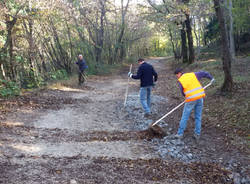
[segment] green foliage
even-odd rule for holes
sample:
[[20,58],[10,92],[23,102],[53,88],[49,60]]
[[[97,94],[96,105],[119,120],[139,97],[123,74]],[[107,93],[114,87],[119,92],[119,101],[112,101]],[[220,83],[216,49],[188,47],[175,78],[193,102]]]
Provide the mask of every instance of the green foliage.
[[25,89],[30,89],[39,87],[45,85],[44,79],[43,79],[41,75],[37,74],[39,75],[35,75],[34,71],[29,71],[29,73],[25,73],[23,77],[22,75],[21,83],[21,87]]
[[24,63],[25,61],[25,60],[22,56],[18,55],[19,56],[15,56],[15,58],[16,62],[20,63]]
[[219,33],[219,28],[218,19],[214,16],[210,21],[208,25],[206,26],[205,39],[207,39],[211,41],[214,41],[218,39],[219,35],[220,31]]
[[157,49],[159,50],[155,50],[151,52],[151,55],[154,56],[158,57],[162,57],[167,55],[166,51],[162,49]]
[[6,97],[15,96],[20,94],[20,89],[16,83],[14,82],[0,79],[0,96],[2,97]]
[[49,72],[49,76],[50,80],[59,80],[68,79],[68,75],[66,71],[67,70],[62,69],[61,70],[57,70],[52,72]]
[[149,51],[148,55],[151,56],[155,56],[160,57],[168,55],[170,55],[172,54],[172,50],[171,43],[168,37],[163,35],[160,35],[156,34],[156,36],[151,39],[149,43],[150,46],[148,47],[151,48],[147,51]]
[[244,32],[249,32],[250,26],[250,15],[249,13],[250,1],[240,0],[233,0],[233,8],[232,10],[234,22],[234,28],[235,32],[239,31]]
[[121,63],[117,64],[112,64],[114,65],[105,64],[100,64],[96,65],[93,67],[89,67],[88,70],[88,74],[99,75],[107,75],[112,73],[116,71],[117,71],[117,70],[121,65]]
[[129,56],[126,60],[127,63],[133,63],[139,59],[134,56]]

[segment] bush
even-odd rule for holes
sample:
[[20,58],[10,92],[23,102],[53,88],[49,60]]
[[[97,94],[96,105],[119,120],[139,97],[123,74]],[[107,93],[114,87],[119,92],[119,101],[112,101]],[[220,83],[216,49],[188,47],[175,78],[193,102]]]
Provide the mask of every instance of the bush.
[[22,73],[21,82],[21,88],[28,89],[36,88],[41,86],[45,85],[45,83],[43,78],[40,74],[38,75],[34,75],[36,74],[32,71],[27,72],[29,73],[24,73],[24,72]]
[[20,94],[20,89],[16,83],[14,82],[0,79],[0,95],[1,97],[5,97],[16,96]]
[[57,80],[68,79],[68,75],[66,71],[67,70],[61,69],[63,70],[57,70],[49,73],[49,76],[50,80]]

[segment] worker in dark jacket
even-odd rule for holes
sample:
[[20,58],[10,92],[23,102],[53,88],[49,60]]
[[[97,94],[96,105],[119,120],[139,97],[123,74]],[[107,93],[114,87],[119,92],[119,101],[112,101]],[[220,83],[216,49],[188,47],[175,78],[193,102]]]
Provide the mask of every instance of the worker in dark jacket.
[[135,79],[140,79],[140,101],[145,112],[145,117],[149,117],[151,113],[151,91],[154,84],[154,82],[156,82],[158,78],[158,76],[153,67],[153,66],[145,62],[144,59],[140,58],[138,61],[140,65],[139,67],[136,75],[133,75],[130,71],[128,74],[129,77]]
[[84,81],[85,80],[84,77],[84,70],[89,67],[86,65],[86,61],[84,60],[82,55],[79,55],[78,57],[78,61],[75,63],[78,65],[79,69],[79,85],[81,85]]
[[184,108],[180,122],[178,131],[176,135],[174,136],[177,138],[182,138],[191,112],[194,108],[195,114],[195,124],[194,137],[197,141],[200,138],[201,130],[202,108],[203,110],[203,99],[205,96],[205,92],[203,88],[200,83],[201,78],[206,78],[211,80],[211,84],[213,83],[214,79],[209,73],[204,71],[187,73],[183,73],[181,69],[176,69],[174,73],[176,75],[181,92],[185,98],[185,103]]

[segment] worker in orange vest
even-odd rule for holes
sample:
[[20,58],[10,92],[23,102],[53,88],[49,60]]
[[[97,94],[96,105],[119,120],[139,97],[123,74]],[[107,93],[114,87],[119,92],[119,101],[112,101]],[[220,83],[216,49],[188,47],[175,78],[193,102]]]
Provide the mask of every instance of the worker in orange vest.
[[182,69],[176,69],[174,73],[176,75],[182,93],[185,98],[185,103],[184,107],[177,134],[176,133],[175,138],[183,138],[183,135],[186,128],[187,122],[189,118],[191,112],[194,108],[195,114],[195,122],[194,139],[199,140],[201,132],[201,123],[202,115],[203,103],[203,99],[205,96],[205,92],[201,84],[200,85],[200,80],[203,78],[207,78],[211,80],[211,83],[213,83],[214,79],[209,73],[204,71],[187,73],[183,73]]

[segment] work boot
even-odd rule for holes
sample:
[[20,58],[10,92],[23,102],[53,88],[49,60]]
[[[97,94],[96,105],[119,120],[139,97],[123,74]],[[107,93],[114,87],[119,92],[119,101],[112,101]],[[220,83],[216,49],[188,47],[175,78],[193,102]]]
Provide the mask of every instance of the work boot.
[[174,137],[176,139],[183,139],[183,135],[176,134]]
[[195,133],[193,136],[193,137],[197,142],[200,138],[200,135],[199,135]]
[[145,113],[144,116],[146,118],[150,118],[151,117],[151,113]]

